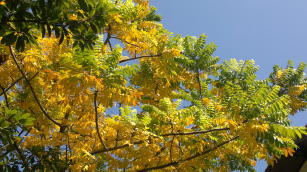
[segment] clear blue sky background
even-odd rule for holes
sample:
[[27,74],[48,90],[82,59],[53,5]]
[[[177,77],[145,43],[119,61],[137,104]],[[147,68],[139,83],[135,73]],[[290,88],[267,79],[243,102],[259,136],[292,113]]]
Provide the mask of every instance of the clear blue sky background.
[[[288,60],[293,60],[297,65],[300,61],[307,63],[307,0],[151,0],[151,3],[158,8],[158,12],[163,18],[162,22],[167,29],[175,34],[197,36],[203,33],[208,36],[208,40],[217,44],[218,48],[215,54],[223,59],[237,58],[238,59],[254,59],[260,67],[258,74],[260,79],[266,78],[272,70],[272,66],[276,64],[286,66]],[[293,117],[292,125],[301,126],[307,124],[307,112],[302,112]],[[259,172],[264,171],[266,164],[260,161],[256,167]]]

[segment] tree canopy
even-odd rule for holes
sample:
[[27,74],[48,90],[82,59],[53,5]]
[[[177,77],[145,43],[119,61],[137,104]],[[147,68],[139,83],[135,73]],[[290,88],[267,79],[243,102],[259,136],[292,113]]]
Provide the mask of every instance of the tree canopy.
[[267,79],[259,80],[256,74],[258,67],[253,60],[222,60],[214,55],[216,48],[215,44],[206,42],[206,34],[198,37],[174,35],[163,27],[154,7],[146,0],[23,0],[5,1],[1,0],[0,5],[0,89],[0,170],[5,171],[32,171],[36,170],[69,171],[147,171],[156,170],[167,171],[171,170],[188,171],[254,171],[257,159],[263,159],[272,165],[280,156],[291,156],[297,147],[295,139],[307,133],[304,127],[291,127],[289,117],[307,108],[307,80],[304,72],[306,64],[300,63],[297,67],[290,61],[286,67],[274,66]]

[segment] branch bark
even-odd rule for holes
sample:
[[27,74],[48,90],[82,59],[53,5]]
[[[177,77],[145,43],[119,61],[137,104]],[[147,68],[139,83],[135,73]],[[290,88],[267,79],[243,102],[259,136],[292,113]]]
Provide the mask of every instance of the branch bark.
[[21,77],[15,81],[8,87],[1,92],[3,93],[0,93],[0,97],[1,96],[4,94],[18,82],[24,77]]
[[[9,90],[16,84],[21,80],[24,78],[22,77],[19,78],[12,83],[10,84],[11,85],[4,89],[5,90],[1,93],[0,94],[1,97],[4,93],[5,95],[5,91],[6,92]],[[39,72],[37,72],[34,76],[29,79],[30,82],[33,78],[35,78]]]
[[197,80],[199,87],[199,89],[200,99],[204,98],[203,97],[202,93],[203,94],[202,92],[202,88],[200,76],[199,69],[197,69]]
[[93,155],[100,153],[108,152],[111,151],[127,147],[131,145],[131,144],[138,145],[143,143],[146,141],[138,141],[134,142],[130,144],[126,144],[122,145],[109,148],[97,150],[90,153]]
[[199,134],[203,134],[211,132],[218,131],[228,130],[231,128],[217,128],[219,129],[214,129],[203,131],[188,132],[184,133],[186,132],[172,133],[164,134],[160,135],[164,137],[168,136],[172,136],[185,135],[190,135]]
[[1,88],[4,94],[4,97],[7,108],[9,108],[9,103],[8,99],[7,94],[4,87],[3,88],[1,84],[0,83],[0,88]]
[[55,124],[61,127],[61,124],[53,119],[53,117],[52,119],[42,105],[37,96],[32,85],[31,84],[31,83],[27,77],[25,73],[21,68],[17,61],[17,59],[12,46],[9,46],[10,50],[10,52],[15,63],[18,69],[22,75],[23,77],[26,81],[29,87],[36,102],[39,107],[43,113],[47,118],[48,119],[54,123]]
[[221,143],[214,147],[203,152],[196,153],[196,154],[187,158],[180,160],[172,162],[162,165],[154,167],[142,169],[143,170],[138,170],[138,172],[146,172],[146,171],[162,169],[168,167],[177,165],[194,159],[205,155],[231,142],[239,138],[239,136],[235,136],[237,137],[234,137],[228,140]]
[[107,149],[107,147],[103,140],[99,130],[98,117],[97,102],[97,93],[99,92],[95,91],[94,96],[94,101],[95,113],[95,117],[96,131],[100,141],[104,148],[105,149]]
[[28,163],[24,155],[22,150],[21,150],[19,146],[14,139],[10,137],[11,136],[7,134],[6,136],[8,137],[8,140],[10,144],[14,146],[19,156],[22,161],[23,165],[25,168],[25,169],[30,171],[30,166],[29,168]]
[[[218,129],[214,129],[203,131],[198,131],[186,133],[182,132],[183,133],[172,133],[160,135],[160,136],[165,137],[171,136],[186,135],[203,134],[215,131],[218,131],[229,130],[229,128],[222,128]],[[100,149],[92,152],[90,153],[94,155],[100,153],[107,152],[123,148],[128,147],[130,144],[125,144],[123,145],[117,146],[110,148],[106,148]],[[136,145],[144,143],[146,141],[142,140],[144,141],[138,141],[131,143],[132,144],[136,144]]]
[[122,60],[121,60],[117,63],[121,63],[130,61],[139,59],[143,58],[154,57],[158,57],[162,55],[163,54],[156,54],[158,55],[153,55],[141,56],[133,58],[126,59]]
[[125,43],[133,46],[141,48],[139,47],[141,46],[139,46],[135,44],[133,44],[127,41],[121,39],[117,37],[111,37],[111,38],[119,40]]

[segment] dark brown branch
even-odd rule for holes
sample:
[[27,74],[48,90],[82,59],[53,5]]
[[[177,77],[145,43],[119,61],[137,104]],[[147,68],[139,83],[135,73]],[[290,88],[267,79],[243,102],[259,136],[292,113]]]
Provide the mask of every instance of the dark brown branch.
[[154,156],[155,157],[159,156],[166,148],[166,146],[163,147],[157,152],[156,153]]
[[98,117],[97,101],[97,93],[99,92],[95,91],[94,96],[94,101],[95,113],[95,117],[96,131],[100,141],[104,148],[105,149],[107,149],[106,145],[103,140],[99,130]]
[[111,50],[112,52],[113,50],[113,48],[110,40],[112,37],[111,32],[110,34],[111,29],[111,25],[110,24],[107,30],[107,37],[105,41],[104,40],[104,45],[108,44]]
[[25,169],[30,170],[29,165],[28,167],[28,162],[27,162],[25,157],[22,151],[17,144],[15,140],[14,140],[8,135],[7,135],[9,143],[14,146],[19,156],[22,161],[25,168]]
[[21,68],[17,61],[17,59],[12,47],[13,46],[9,46],[10,50],[10,52],[15,63],[18,69],[27,83],[30,88],[30,89],[35,100],[41,110],[46,117],[55,124],[61,127],[61,124],[56,121],[49,116],[49,115],[42,105],[37,96],[32,85],[31,84],[30,80],[27,77],[25,73]]
[[144,143],[146,141],[136,141],[138,142],[134,142],[130,144],[126,144],[122,145],[109,148],[105,149],[102,149],[91,152],[91,154],[95,155],[95,154],[107,152],[123,148],[127,147],[132,144],[137,145]]
[[6,92],[13,87],[16,83],[20,81],[23,77],[21,77],[19,78],[13,82],[10,86],[4,89],[4,91],[3,90],[1,94],[0,92],[0,96],[3,96],[1,95],[5,94],[5,91]]
[[203,96],[202,93],[203,95],[202,91],[202,87],[201,83],[199,70],[197,68],[197,80],[199,87],[199,89],[200,99],[204,98],[203,97]]
[[[198,131],[186,133],[172,133],[160,135],[160,136],[165,137],[169,136],[186,135],[203,134],[215,131],[229,130],[229,128],[221,128],[219,129],[214,129],[203,131]],[[103,149],[105,148],[97,150],[92,152],[91,154],[96,154],[100,153],[107,152],[119,149],[124,148],[129,146],[129,144],[123,144],[125,145],[116,146],[111,148]],[[144,143],[146,141],[138,141],[130,144],[136,144],[136,145]]]
[[111,34],[109,33],[111,29],[111,26],[109,26],[107,30],[107,37],[105,41],[104,40],[104,45],[105,45],[109,42],[111,38]]
[[91,135],[87,134],[89,135],[83,134],[82,134],[79,132],[71,128],[70,129],[71,132],[79,135],[83,137],[92,137],[92,135]]
[[162,55],[163,54],[156,54],[158,55],[153,55],[141,56],[133,58],[125,59],[119,61],[119,63],[121,63],[125,62],[139,59],[143,58],[154,57],[158,57]]
[[[172,149],[174,140],[176,136],[174,134],[171,141],[170,150],[169,149],[170,154],[170,161],[173,162],[172,153]],[[172,134],[174,131],[174,127],[172,121],[170,121],[171,125],[171,129],[172,127],[171,132]]]
[[171,136],[186,135],[190,135],[199,134],[203,134],[216,131],[222,131],[231,129],[229,128],[217,128],[219,129],[214,129],[203,131],[198,131],[190,132],[184,133],[186,132],[173,133],[163,134],[160,136]]
[[138,172],[146,172],[146,171],[162,169],[167,167],[174,166],[178,165],[178,164],[186,162],[205,155],[231,142],[239,138],[239,136],[236,136],[229,140],[223,142],[214,147],[203,152],[196,153],[196,154],[187,158],[180,160],[172,162],[162,165],[154,167],[142,169],[143,170],[138,170]]
[[108,43],[111,50],[112,52],[113,50],[113,48],[111,43],[109,39]]
[[116,130],[116,137],[115,142],[115,146],[118,146],[119,136],[119,132],[120,131]]
[[141,46],[139,46],[135,44],[133,44],[127,41],[121,39],[117,37],[111,37],[111,38],[119,40],[125,43],[133,46],[141,48],[139,47]]
[[4,94],[5,104],[6,102],[6,107],[9,108],[9,103],[8,99],[7,94],[4,87],[3,88],[1,84],[0,87],[2,90]]
[[104,45],[106,45],[109,41],[111,37],[110,37],[108,33],[106,40],[104,41]]
[[[61,132],[59,133],[64,133],[68,126],[62,123],[59,131]],[[64,118],[65,122],[64,120],[65,123],[67,119],[68,121],[69,115],[69,114],[70,113],[66,112]]]
[[[5,89],[1,94],[0,92],[0,96],[1,96],[6,92],[10,90],[13,86],[21,80],[24,78],[22,77],[19,78],[12,83],[10,84],[11,85],[6,88]],[[39,72],[38,72],[33,76],[28,80],[30,81],[37,76]]]
[[40,23],[47,24],[48,22],[49,21],[37,20],[7,20],[7,22],[9,22],[16,23],[14,22],[18,23],[22,23],[20,22],[28,23],[26,22],[31,23]]

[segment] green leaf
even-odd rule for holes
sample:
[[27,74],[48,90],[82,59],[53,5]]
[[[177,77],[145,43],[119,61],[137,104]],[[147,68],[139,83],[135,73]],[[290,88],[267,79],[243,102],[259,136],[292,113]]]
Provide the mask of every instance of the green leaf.
[[63,30],[59,40],[59,44],[61,44],[64,40],[65,34],[64,36]]
[[87,11],[88,7],[88,5],[85,0],[78,0],[78,3],[80,7],[83,11]]
[[14,44],[17,38],[16,34],[17,33],[13,32],[9,34],[2,37],[4,38],[1,39],[1,43],[7,45],[8,46]]
[[25,41],[23,36],[19,36],[16,43],[16,49],[19,51],[23,51],[25,47]]

